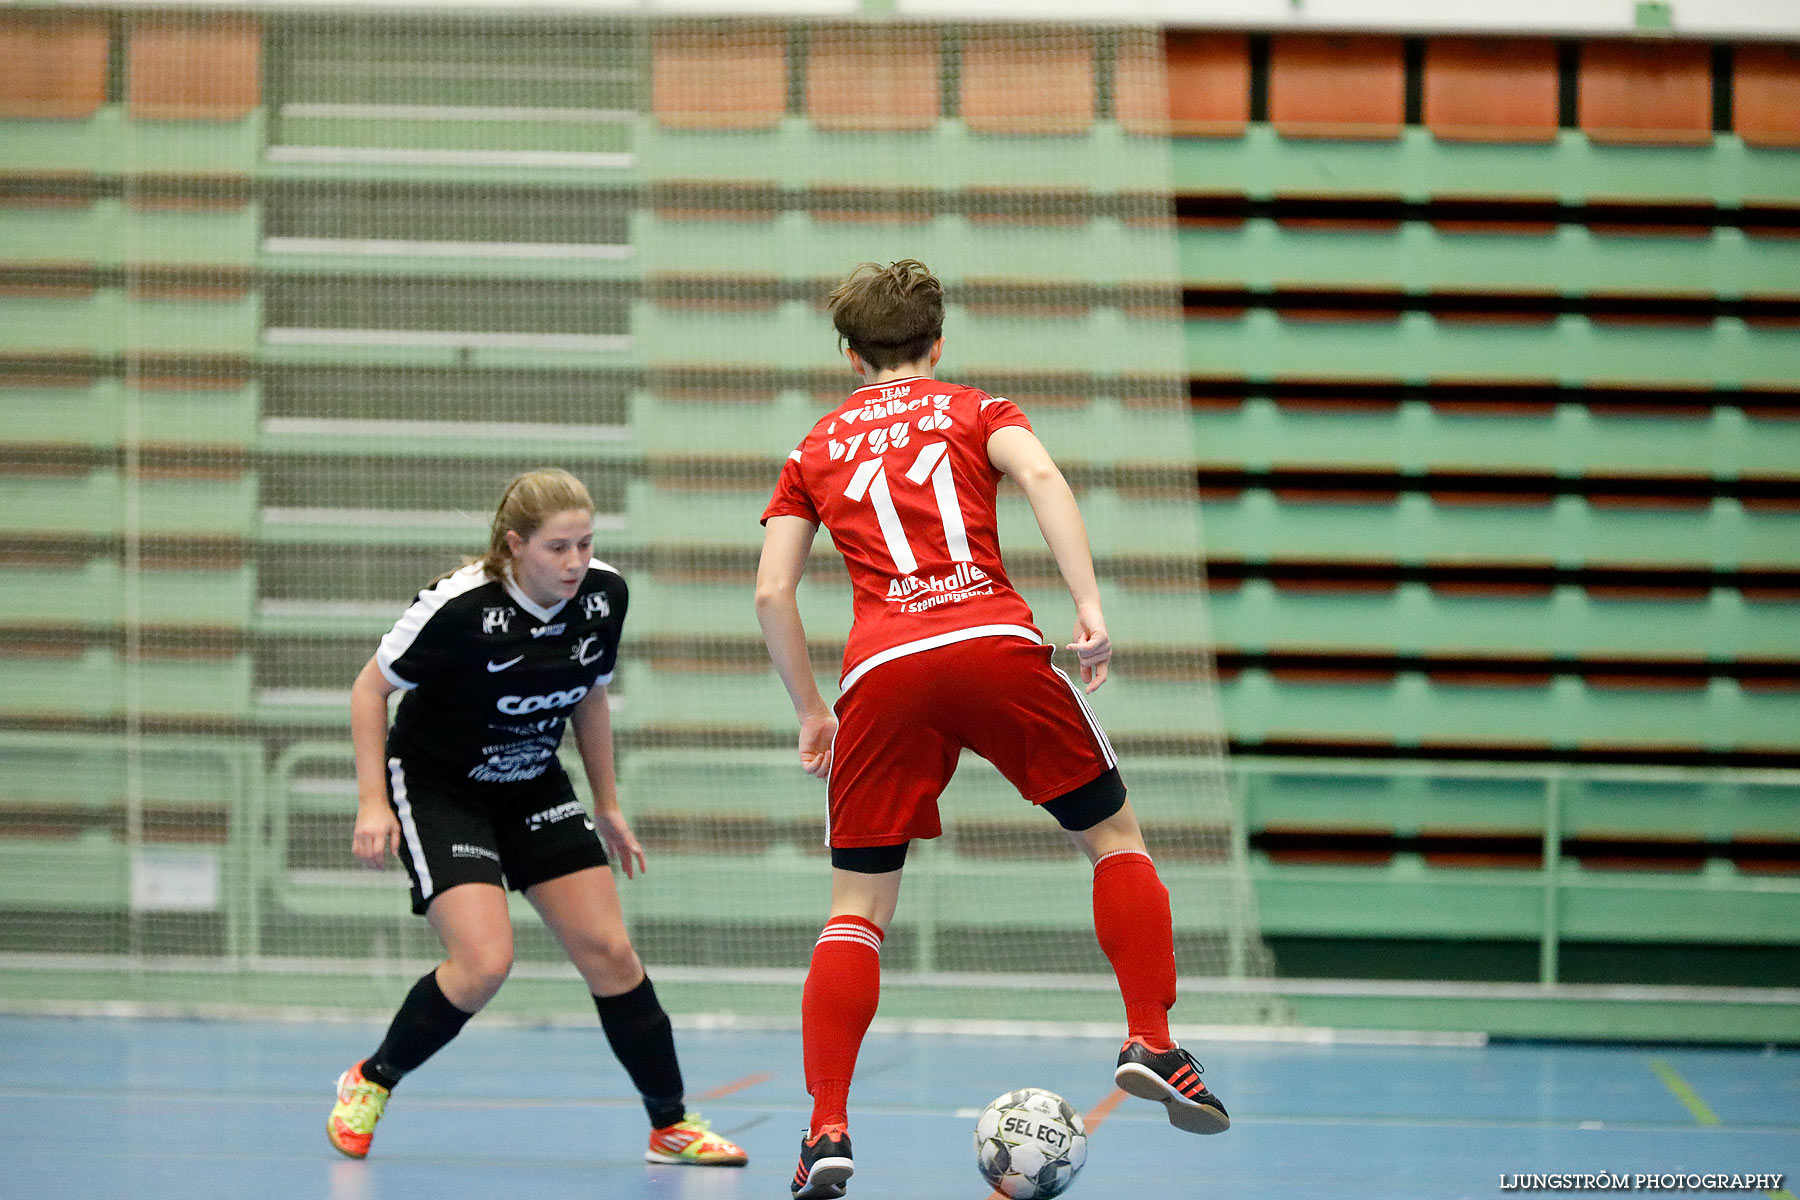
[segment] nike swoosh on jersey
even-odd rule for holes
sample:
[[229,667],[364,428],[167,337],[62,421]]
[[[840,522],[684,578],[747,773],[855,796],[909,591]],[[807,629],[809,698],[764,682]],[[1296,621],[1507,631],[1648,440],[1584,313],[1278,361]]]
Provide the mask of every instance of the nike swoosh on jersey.
[[490,660],[487,664],[487,669],[490,673],[504,670],[523,660],[524,656],[522,654],[514,658],[498,664]]

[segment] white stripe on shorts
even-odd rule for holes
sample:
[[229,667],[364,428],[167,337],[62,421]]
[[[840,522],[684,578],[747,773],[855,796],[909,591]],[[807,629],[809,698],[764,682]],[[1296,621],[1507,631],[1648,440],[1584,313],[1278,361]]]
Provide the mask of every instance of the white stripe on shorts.
[[416,871],[422,899],[427,900],[434,894],[434,883],[415,822],[407,791],[402,760],[393,757],[388,762],[393,795],[406,846]]
[[1069,687],[1089,726],[1102,750],[1108,768],[1117,766],[1117,757],[1101,725],[1087,702],[1083,693],[1071,678],[1053,665],[1052,669]]

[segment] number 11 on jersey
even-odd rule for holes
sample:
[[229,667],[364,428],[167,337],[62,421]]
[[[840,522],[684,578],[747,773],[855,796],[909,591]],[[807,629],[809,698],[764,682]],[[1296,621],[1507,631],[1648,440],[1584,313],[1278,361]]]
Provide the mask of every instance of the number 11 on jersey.
[[[963,562],[972,561],[964,520],[951,470],[947,442],[937,441],[924,446],[903,477],[914,484],[931,483],[951,560]],[[884,461],[880,456],[859,463],[842,494],[858,503],[866,497],[874,507],[887,548],[898,572],[903,575],[915,573],[918,564],[890,491]]]

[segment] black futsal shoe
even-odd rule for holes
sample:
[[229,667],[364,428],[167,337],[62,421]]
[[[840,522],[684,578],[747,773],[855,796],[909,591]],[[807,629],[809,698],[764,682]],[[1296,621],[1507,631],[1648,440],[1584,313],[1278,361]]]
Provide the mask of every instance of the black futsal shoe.
[[847,1182],[854,1173],[850,1140],[845,1127],[841,1125],[827,1125],[822,1128],[817,1136],[803,1135],[798,1165],[791,1187],[795,1200],[837,1200],[845,1195]]
[[1115,1073],[1116,1085],[1130,1095],[1163,1103],[1172,1125],[1185,1131],[1200,1134],[1220,1134],[1230,1127],[1230,1120],[1224,1106],[1200,1079],[1202,1068],[1189,1052],[1177,1046],[1157,1054],[1135,1039],[1123,1045]]

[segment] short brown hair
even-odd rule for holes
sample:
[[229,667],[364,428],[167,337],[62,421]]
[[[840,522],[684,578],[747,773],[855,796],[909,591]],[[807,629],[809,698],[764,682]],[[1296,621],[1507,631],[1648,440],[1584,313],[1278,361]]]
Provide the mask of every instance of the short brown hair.
[[828,303],[836,330],[871,368],[881,370],[924,359],[942,332],[944,312],[942,285],[926,266],[917,260],[907,259],[884,266],[871,262],[862,263],[829,294]]

